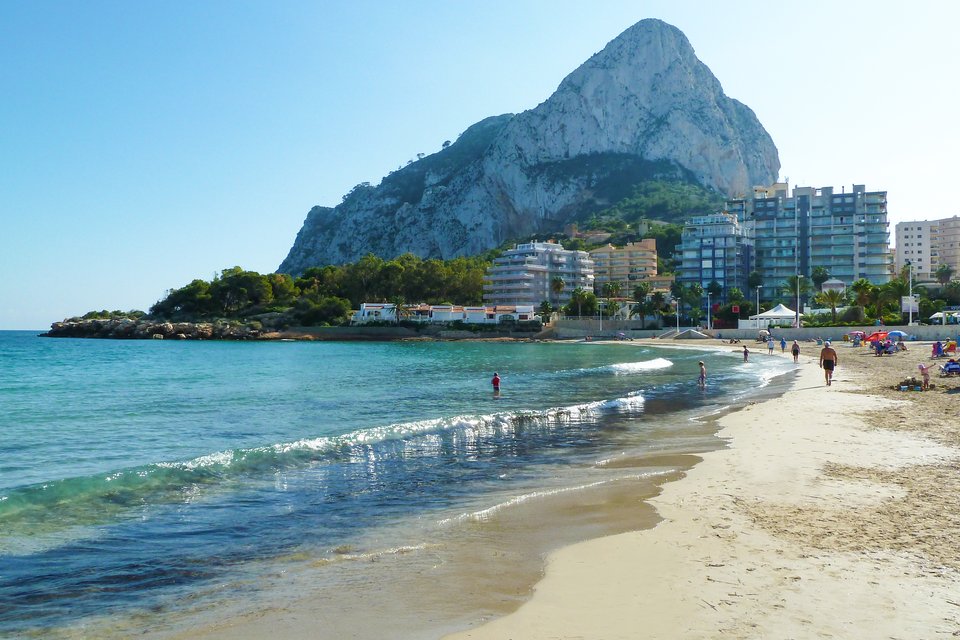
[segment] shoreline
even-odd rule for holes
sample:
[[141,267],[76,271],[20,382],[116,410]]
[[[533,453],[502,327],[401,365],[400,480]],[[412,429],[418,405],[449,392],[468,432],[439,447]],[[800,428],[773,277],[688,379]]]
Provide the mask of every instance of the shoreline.
[[[286,638],[340,637],[367,638],[391,637],[405,640],[438,638],[514,612],[531,599],[548,555],[577,543],[654,527],[660,519],[650,500],[698,464],[704,453],[727,446],[717,435],[719,419],[748,405],[779,397],[789,386],[789,377],[750,394],[750,399],[739,399],[705,413],[678,414],[682,422],[693,420],[700,438],[678,448],[656,449],[640,455],[628,453],[597,461],[588,466],[638,474],[637,479],[571,487],[559,495],[543,497],[505,510],[485,509],[496,514],[469,526],[441,558],[444,541],[434,540],[428,555],[434,558],[432,566],[419,566],[414,554],[403,554],[379,565],[389,574],[379,575],[377,585],[348,579],[349,591],[344,594],[328,590],[297,593],[286,588],[287,597],[276,593],[268,599],[274,603],[256,610],[240,610],[199,622],[188,631],[160,632],[147,637],[216,639],[227,638],[252,639],[271,634]],[[686,350],[726,352],[727,345],[682,345]],[[643,342],[609,341],[617,345],[645,346]],[[657,346],[678,349],[680,345],[658,341]],[[343,615],[325,614],[333,604]],[[648,474],[659,467],[669,473]],[[349,573],[350,564],[340,566]]]
[[704,454],[700,463],[649,501],[663,520],[654,528],[587,541],[552,553],[532,597],[514,613],[476,628],[447,636],[448,640],[523,638],[711,638],[723,635],[734,637],[927,637],[955,634],[960,628],[960,551],[956,542],[960,519],[956,511],[960,430],[952,424],[953,394],[960,392],[960,380],[935,379],[938,388],[921,394],[892,391],[897,379],[916,373],[918,361],[929,360],[925,344],[911,342],[911,353],[879,358],[844,344],[839,347],[840,362],[833,386],[827,388],[810,347],[803,349],[799,374],[783,397],[755,404],[721,417],[719,434],[730,446]]

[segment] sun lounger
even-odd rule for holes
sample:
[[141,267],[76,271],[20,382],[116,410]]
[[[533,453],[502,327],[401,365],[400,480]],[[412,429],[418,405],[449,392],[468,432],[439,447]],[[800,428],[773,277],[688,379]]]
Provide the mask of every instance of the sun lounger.
[[950,361],[943,365],[940,365],[940,377],[956,376],[960,376],[960,362]]

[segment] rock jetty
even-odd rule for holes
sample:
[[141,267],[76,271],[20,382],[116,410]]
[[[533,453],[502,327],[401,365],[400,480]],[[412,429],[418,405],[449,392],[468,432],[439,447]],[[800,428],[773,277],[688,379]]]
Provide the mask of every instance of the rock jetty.
[[243,323],[235,321],[219,320],[211,322],[171,322],[146,319],[115,318],[113,319],[73,319],[53,323],[49,332],[40,335],[47,337],[131,339],[218,340],[253,340],[264,339],[267,334],[263,329],[261,323]]

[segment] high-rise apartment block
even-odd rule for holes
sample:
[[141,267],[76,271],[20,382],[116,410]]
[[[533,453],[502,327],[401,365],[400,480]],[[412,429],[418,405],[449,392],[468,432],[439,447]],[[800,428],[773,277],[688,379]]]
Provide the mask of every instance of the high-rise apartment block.
[[713,302],[726,302],[729,289],[736,287],[747,293],[747,278],[754,265],[752,240],[735,215],[727,213],[716,213],[710,215],[694,217],[686,223],[677,250],[680,257],[678,281],[683,284],[699,283],[705,290],[713,282],[717,282],[723,289],[719,300]]
[[786,281],[801,275],[809,278],[815,268],[823,267],[835,278],[847,285],[862,277],[875,284],[882,284],[891,280],[892,258],[890,254],[886,191],[866,191],[864,185],[853,185],[852,192],[835,193],[833,188],[797,187],[790,195],[787,183],[777,183],[769,187],[755,188],[753,197],[727,201],[727,210],[736,216],[753,240],[756,269],[763,279],[762,294],[765,299],[775,298]]
[[640,282],[651,282],[657,275],[657,252],[655,239],[650,238],[627,244],[622,247],[606,246],[591,250],[589,254],[594,263],[595,287],[598,293],[602,293],[605,283],[616,283],[620,285],[620,296],[631,297],[633,290]]
[[935,255],[931,267],[934,273],[941,264],[947,265],[952,269],[954,276],[960,275],[960,218],[953,216],[953,217],[939,220],[934,238],[934,245]]
[[[592,292],[594,277],[593,262],[587,252],[566,250],[559,244],[550,242],[543,243],[535,242],[517,245],[494,260],[485,278],[483,300],[487,303],[497,305],[539,305],[546,300],[555,305],[562,305],[569,302],[573,291],[578,288]],[[558,278],[563,281],[562,291],[554,294],[553,283]]]
[[895,267],[898,271],[910,261],[914,279],[932,281],[936,279],[936,271],[942,265],[947,265],[952,269],[954,275],[960,274],[960,217],[953,217],[930,221],[911,221],[898,223],[895,228],[896,246]]
[[934,242],[939,230],[939,221],[913,221],[897,223],[895,227],[895,268],[898,272],[909,261],[912,265],[913,279],[929,281],[933,279],[933,274],[936,269],[935,263],[936,251]]

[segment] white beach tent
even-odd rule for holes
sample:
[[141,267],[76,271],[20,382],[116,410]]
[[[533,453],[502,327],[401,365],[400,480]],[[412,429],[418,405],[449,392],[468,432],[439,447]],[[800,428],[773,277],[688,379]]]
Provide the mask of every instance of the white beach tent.
[[[929,320],[933,321],[936,323],[944,323],[944,312],[936,312],[929,317]],[[950,311],[946,312],[946,318],[956,318],[960,313],[960,312],[949,312]]]
[[[740,326],[740,328],[764,328],[768,327],[772,324],[779,324],[785,321],[793,322],[797,317],[797,312],[788,308],[782,304],[778,304],[773,308],[763,313],[750,316],[749,318],[751,322],[748,327]],[[802,313],[798,314],[802,317]]]

